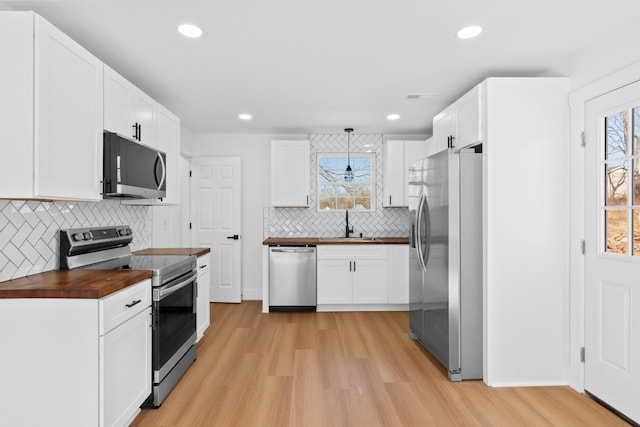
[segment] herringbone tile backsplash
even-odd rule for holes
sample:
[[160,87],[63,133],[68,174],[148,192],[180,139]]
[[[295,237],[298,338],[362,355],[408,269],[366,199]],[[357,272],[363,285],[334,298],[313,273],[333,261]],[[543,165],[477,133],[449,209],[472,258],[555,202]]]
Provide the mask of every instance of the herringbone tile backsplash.
[[[345,235],[345,216],[344,211],[329,212],[325,211],[318,211],[316,207],[317,187],[317,153],[347,153],[347,138],[346,134],[316,134],[310,136],[311,159],[310,176],[310,208],[279,208],[265,207],[263,214],[263,237],[335,237]],[[351,152],[374,152],[376,156],[376,211],[360,212],[353,210],[349,211],[350,225],[354,226],[354,235],[358,236],[361,232],[365,237],[409,237],[409,213],[407,208],[382,208],[383,190],[383,161],[382,144],[383,136],[378,134],[352,134],[350,142]]]
[[133,233],[132,251],[150,247],[152,228],[149,206],[122,206],[118,200],[106,200],[95,203],[87,202],[60,202],[16,201],[0,200],[0,282],[46,271],[59,269],[59,230],[67,228],[92,227],[126,224],[131,226]]

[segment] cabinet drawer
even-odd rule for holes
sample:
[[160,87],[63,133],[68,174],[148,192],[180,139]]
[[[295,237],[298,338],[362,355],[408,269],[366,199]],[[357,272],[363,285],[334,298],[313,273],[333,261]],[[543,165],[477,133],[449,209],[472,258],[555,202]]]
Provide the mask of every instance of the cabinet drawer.
[[210,255],[208,252],[208,254],[200,256],[197,259],[197,264],[198,278],[207,273],[210,271]]
[[352,245],[345,244],[343,245],[318,245],[317,250],[317,259],[356,259],[386,259],[387,255],[387,250],[386,245],[379,244],[369,245],[360,244]]
[[109,296],[104,298],[99,301],[99,334],[103,335],[147,308],[151,305],[151,280],[147,279],[137,284],[130,286]]

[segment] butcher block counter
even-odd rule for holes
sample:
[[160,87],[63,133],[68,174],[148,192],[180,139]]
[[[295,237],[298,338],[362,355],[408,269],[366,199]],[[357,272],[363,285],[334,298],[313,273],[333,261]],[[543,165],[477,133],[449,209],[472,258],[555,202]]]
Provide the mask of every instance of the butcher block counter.
[[134,284],[151,277],[152,272],[145,270],[66,270],[60,271],[56,270],[7,281],[0,283],[0,298],[63,298],[86,299],[100,299]]
[[365,244],[408,244],[410,239],[403,237],[373,237],[369,238],[365,237],[361,238],[359,237],[317,238],[287,238],[271,237],[263,241],[263,245],[276,246],[306,246],[329,245],[342,245]]
[[148,248],[133,252],[136,255],[191,255],[200,256],[208,254],[212,250],[209,248]]
[[136,255],[194,255],[198,257],[206,254],[210,252],[210,248],[149,248],[133,252]]

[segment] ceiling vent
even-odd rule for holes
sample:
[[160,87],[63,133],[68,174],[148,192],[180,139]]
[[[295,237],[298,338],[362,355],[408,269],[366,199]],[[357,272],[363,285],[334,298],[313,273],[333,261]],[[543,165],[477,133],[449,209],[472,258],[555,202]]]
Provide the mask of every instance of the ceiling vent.
[[435,97],[437,95],[434,93],[411,93],[407,95],[407,99],[423,99],[421,100],[427,99],[431,99]]

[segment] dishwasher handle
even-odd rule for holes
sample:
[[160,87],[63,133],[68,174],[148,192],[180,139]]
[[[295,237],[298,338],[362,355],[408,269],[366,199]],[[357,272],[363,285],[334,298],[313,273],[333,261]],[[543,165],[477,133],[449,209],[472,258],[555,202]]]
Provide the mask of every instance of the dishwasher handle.
[[273,248],[272,247],[271,252],[284,253],[311,253],[315,251],[315,249],[313,248]]

